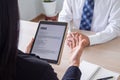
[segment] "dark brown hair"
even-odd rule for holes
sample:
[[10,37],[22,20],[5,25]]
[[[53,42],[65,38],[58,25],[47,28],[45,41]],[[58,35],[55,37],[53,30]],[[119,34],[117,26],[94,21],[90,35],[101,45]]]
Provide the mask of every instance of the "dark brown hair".
[[18,39],[18,35],[19,25],[18,27],[19,22],[18,7],[18,1],[16,0],[0,0],[0,80],[14,80],[15,78],[15,74],[16,70],[15,72],[16,58],[17,49]]

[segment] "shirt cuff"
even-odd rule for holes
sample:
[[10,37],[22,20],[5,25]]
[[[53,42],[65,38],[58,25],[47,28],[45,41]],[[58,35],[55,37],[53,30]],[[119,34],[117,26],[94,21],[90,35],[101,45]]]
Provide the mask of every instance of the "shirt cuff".
[[61,79],[64,80],[80,80],[81,75],[81,71],[80,71],[79,67],[75,66],[70,66],[67,70],[63,78]]
[[95,45],[97,41],[96,36],[94,35],[90,35],[92,36],[88,36],[90,42],[90,46]]

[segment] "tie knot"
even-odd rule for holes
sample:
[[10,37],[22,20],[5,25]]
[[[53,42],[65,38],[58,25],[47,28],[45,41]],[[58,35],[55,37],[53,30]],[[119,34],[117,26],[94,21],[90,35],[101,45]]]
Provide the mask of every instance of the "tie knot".
[[86,0],[85,3],[85,5],[92,5],[90,6],[94,7],[94,0]]

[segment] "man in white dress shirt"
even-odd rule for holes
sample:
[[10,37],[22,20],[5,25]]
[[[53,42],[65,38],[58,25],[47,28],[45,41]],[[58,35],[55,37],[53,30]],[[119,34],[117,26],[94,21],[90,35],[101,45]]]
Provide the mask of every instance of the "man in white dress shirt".
[[[86,39],[87,43],[86,46],[91,45],[100,44],[111,40],[115,38],[120,35],[120,0],[94,0],[94,9],[92,22],[91,27],[91,31],[96,32],[96,34],[95,35],[87,36],[83,35],[83,38]],[[84,4],[85,0],[64,0],[63,8],[62,9],[59,15],[58,21],[64,21],[69,23],[69,30],[75,29],[79,29],[80,25],[81,18],[82,12],[82,11]],[[73,25],[70,25],[70,23],[73,23]]]

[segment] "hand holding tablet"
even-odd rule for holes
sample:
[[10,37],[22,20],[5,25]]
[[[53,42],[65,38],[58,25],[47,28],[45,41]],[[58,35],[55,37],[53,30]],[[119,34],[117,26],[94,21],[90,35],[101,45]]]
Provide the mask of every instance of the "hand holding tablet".
[[32,47],[30,52],[31,54],[35,54],[39,56],[40,58],[49,62],[57,64],[58,63],[59,63],[60,58],[62,51],[64,42],[65,36],[67,29],[67,23],[63,22],[53,22],[45,21],[41,21],[39,24],[35,37],[35,39],[34,39]]

